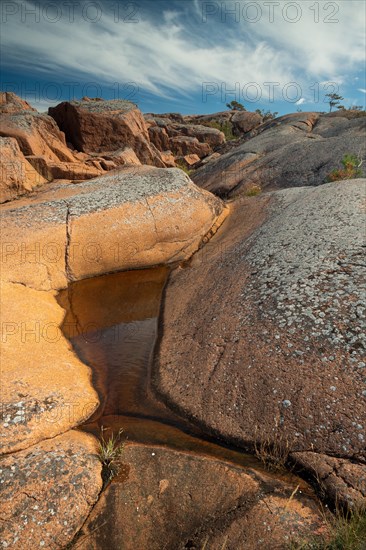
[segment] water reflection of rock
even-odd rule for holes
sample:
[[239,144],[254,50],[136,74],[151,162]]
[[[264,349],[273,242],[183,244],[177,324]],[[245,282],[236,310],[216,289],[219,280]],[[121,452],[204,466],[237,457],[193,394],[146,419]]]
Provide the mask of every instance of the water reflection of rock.
[[[60,301],[67,311],[63,325],[64,334],[69,338],[75,351],[80,359],[91,367],[93,372],[93,382],[98,391],[101,403],[99,409],[88,422],[89,428],[108,424],[106,417],[120,417],[155,418],[163,422],[187,427],[187,422],[179,418],[151,395],[148,384],[153,351],[157,335],[158,316],[162,290],[168,273],[166,267],[157,269],[117,273],[73,283],[60,297]],[[130,423],[126,420],[119,418],[118,423],[122,426]],[[140,439],[135,428],[130,436]],[[143,424],[140,424],[142,440],[144,432]]]

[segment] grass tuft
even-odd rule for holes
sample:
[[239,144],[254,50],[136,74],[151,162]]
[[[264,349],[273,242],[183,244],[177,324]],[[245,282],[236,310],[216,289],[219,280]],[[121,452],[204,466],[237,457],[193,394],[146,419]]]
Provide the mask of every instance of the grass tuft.
[[119,468],[119,462],[123,452],[124,445],[121,439],[123,429],[119,429],[117,436],[113,434],[109,437],[107,439],[104,432],[108,430],[102,426],[98,449],[98,456],[103,466],[102,473],[102,477],[105,484],[109,482],[118,474]]
[[288,460],[291,448],[289,440],[279,433],[278,432],[272,436],[266,436],[257,432],[257,427],[255,433],[254,447],[255,455],[269,471],[285,471]]
[[293,541],[288,548],[291,550],[366,550],[366,508],[359,508],[348,512],[345,512],[340,509],[336,510],[335,514],[330,517],[324,514],[325,520],[327,527],[327,536],[313,538],[313,540],[307,541]]
[[189,176],[191,175],[194,170],[187,167],[187,166],[184,161],[180,160],[175,160],[177,168],[181,169],[183,171]]
[[244,194],[246,195],[244,196],[251,197],[256,196],[262,193],[262,188],[258,185],[254,184],[249,187],[246,190]]
[[222,132],[224,133],[226,141],[231,141],[236,140],[239,138],[233,134],[233,126],[231,122],[229,121],[218,122],[216,121],[209,121],[211,122],[206,122],[202,123],[202,125],[213,128],[217,129]]

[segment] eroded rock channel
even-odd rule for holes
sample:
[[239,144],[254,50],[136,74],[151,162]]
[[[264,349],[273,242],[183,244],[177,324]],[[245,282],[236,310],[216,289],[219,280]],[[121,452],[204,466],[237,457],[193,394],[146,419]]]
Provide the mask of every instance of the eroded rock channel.
[[[115,433],[122,427],[127,441],[119,474],[105,490],[74,542],[74,546],[80,548],[200,548],[208,540],[211,548],[221,548],[224,541],[231,547],[252,548],[258,529],[261,534],[258,548],[265,548],[273,538],[283,545],[295,538],[321,528],[316,499],[307,484],[291,474],[274,475],[267,472],[256,458],[237,449],[226,447],[207,437],[204,431],[173,412],[156,399],[150,388],[150,377],[158,329],[161,295],[169,273],[167,267],[107,275],[74,283],[59,294],[59,302],[67,311],[62,328],[78,357],[92,368],[94,385],[98,392],[101,406],[81,429],[99,436],[101,427]],[[254,516],[259,517],[255,527],[251,526]],[[295,490],[295,499],[289,499]]]

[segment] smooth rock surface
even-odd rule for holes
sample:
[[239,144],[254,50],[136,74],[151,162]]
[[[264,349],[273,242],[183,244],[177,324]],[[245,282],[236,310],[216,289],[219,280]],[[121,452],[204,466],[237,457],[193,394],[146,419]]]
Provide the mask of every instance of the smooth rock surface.
[[67,282],[114,271],[153,266],[187,259],[197,250],[206,234],[226,215],[226,210],[219,199],[195,186],[181,170],[136,166],[77,185],[63,184],[55,185],[31,199],[25,199],[3,206],[1,219],[2,235],[4,243],[1,266],[4,280],[21,283],[43,291],[67,286]]
[[0,477],[1,489],[0,512],[0,535],[3,548],[11,548],[15,550],[24,550],[30,548],[43,548],[51,550],[65,548],[72,540],[97,500],[102,487],[101,464],[98,458],[95,439],[83,433],[71,431],[61,436],[40,443],[24,451],[0,459]]

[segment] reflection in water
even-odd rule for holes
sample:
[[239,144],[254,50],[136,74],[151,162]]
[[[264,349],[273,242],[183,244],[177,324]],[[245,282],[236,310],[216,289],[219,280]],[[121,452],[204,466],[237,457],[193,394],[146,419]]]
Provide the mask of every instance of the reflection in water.
[[68,309],[63,325],[63,329],[81,360],[92,367],[95,385],[99,393],[101,405],[92,420],[100,423],[103,418],[109,416],[132,416],[147,418],[157,418],[170,423],[185,423],[151,396],[148,390],[148,382],[154,346],[156,341],[161,294],[168,272],[165,268],[157,269],[113,274],[74,283],[60,297],[60,302]]
[[[74,283],[59,295],[59,303],[67,311],[62,328],[80,359],[92,368],[94,385],[98,392],[101,404],[99,408],[83,429],[99,435],[101,426],[112,429],[115,434],[121,427],[128,440],[149,444],[163,445],[181,451],[210,456],[256,470],[263,470],[261,463],[253,456],[237,450],[233,450],[210,440],[201,430],[177,415],[154,398],[149,389],[149,378],[157,332],[161,295],[168,273],[166,267],[147,270],[111,274]],[[309,490],[305,483],[289,474],[276,475],[277,479],[281,477],[300,485],[303,491]]]
[[103,387],[103,408],[99,413],[103,415],[119,415],[123,414],[146,415],[151,414],[152,408],[147,397],[146,388],[147,376],[151,353],[155,341],[157,326],[157,319],[153,318],[131,323],[121,323],[117,325],[89,333],[79,335],[71,339],[72,343],[79,357],[86,363],[92,366],[95,374]]

